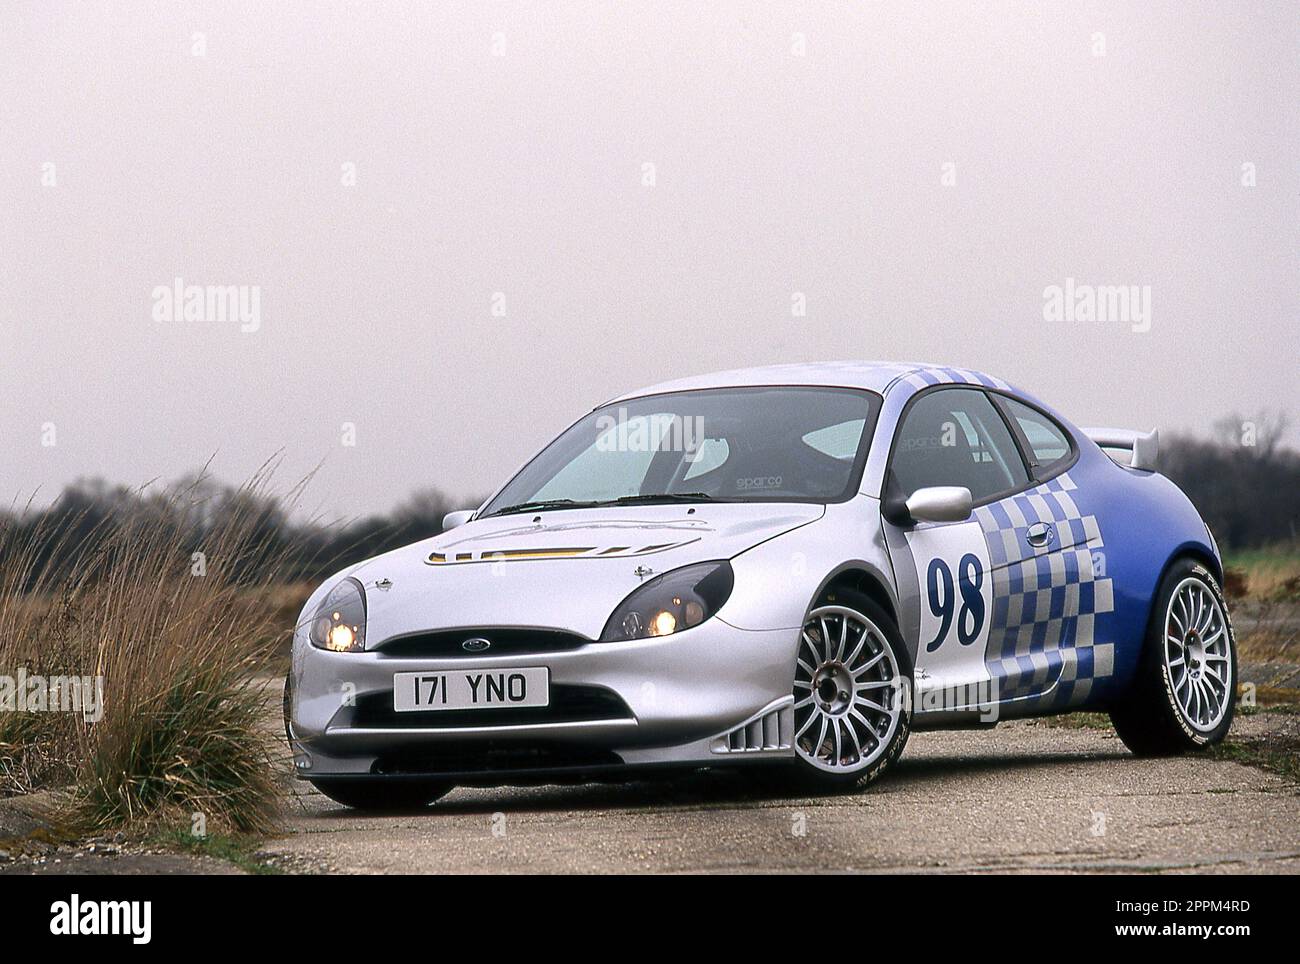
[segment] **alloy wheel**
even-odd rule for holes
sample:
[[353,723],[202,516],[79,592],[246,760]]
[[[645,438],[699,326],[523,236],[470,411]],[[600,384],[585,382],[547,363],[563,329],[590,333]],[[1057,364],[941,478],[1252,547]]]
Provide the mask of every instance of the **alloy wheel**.
[[1222,607],[1213,592],[1199,579],[1188,577],[1180,582],[1169,600],[1165,623],[1165,663],[1177,707],[1187,723],[1200,732],[1212,731],[1218,726],[1227,710],[1234,684],[1228,630]]
[[802,628],[794,682],[796,750],[803,759],[821,770],[847,774],[868,767],[886,750],[898,728],[904,700],[903,680],[893,648],[879,626],[859,612],[843,606],[827,605],[814,610]]

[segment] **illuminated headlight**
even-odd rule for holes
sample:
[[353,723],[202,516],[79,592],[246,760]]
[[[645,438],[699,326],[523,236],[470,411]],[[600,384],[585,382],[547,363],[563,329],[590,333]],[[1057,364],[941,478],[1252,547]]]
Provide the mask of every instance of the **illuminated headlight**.
[[364,649],[366,622],[366,607],[364,591],[360,583],[352,578],[345,578],[329,592],[318,608],[312,621],[309,634],[311,643],[319,648],[337,652],[356,652]]
[[616,641],[665,636],[696,626],[708,619],[725,603],[733,588],[734,576],[730,564],[725,561],[713,561],[686,566],[658,576],[636,589],[617,607],[607,623],[600,641]]

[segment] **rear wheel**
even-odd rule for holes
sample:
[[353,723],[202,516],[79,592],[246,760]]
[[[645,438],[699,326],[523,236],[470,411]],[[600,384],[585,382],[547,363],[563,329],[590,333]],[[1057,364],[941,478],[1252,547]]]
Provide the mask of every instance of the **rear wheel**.
[[866,595],[838,589],[834,595],[811,611],[801,632],[794,682],[795,747],[799,771],[807,780],[827,788],[865,786],[880,776],[901,754],[910,730],[910,669],[900,633],[886,612]]
[[453,784],[441,781],[379,781],[323,778],[310,781],[317,790],[336,802],[355,809],[373,811],[390,811],[415,809],[427,806],[446,794],[453,788]]
[[1137,755],[1171,755],[1217,743],[1228,733],[1235,710],[1237,669],[1235,641],[1223,596],[1212,572],[1190,558],[1177,561],[1165,576],[1155,602],[1145,644],[1132,688],[1126,699],[1110,711],[1119,738]]

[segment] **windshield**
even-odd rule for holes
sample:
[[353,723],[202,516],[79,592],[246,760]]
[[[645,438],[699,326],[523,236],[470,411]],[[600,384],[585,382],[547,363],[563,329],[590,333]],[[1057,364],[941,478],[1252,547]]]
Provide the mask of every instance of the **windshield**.
[[880,400],[876,394],[852,389],[813,387],[759,387],[693,391],[644,397],[599,408],[571,427],[536,456],[487,506],[482,515],[533,508],[557,508],[641,502],[706,501],[772,501],[827,502],[851,498],[859,480]]

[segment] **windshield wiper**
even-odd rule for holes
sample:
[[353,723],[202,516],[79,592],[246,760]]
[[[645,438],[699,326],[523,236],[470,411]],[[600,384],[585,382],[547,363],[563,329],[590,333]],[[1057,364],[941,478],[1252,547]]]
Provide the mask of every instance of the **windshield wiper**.
[[684,493],[655,493],[624,496],[613,500],[613,504],[625,504],[655,502],[721,502],[726,500],[700,492],[688,492]]
[[595,501],[581,501],[569,499],[548,499],[521,503],[504,507],[487,514],[484,518],[533,510],[580,508],[599,506],[606,503]]
[[720,502],[731,501],[701,492],[688,492],[684,493],[657,493],[630,495],[610,500],[586,500],[556,499],[532,501],[507,506],[487,514],[482,518],[488,518],[507,514],[554,509],[589,508],[616,505],[644,503],[702,502]]

